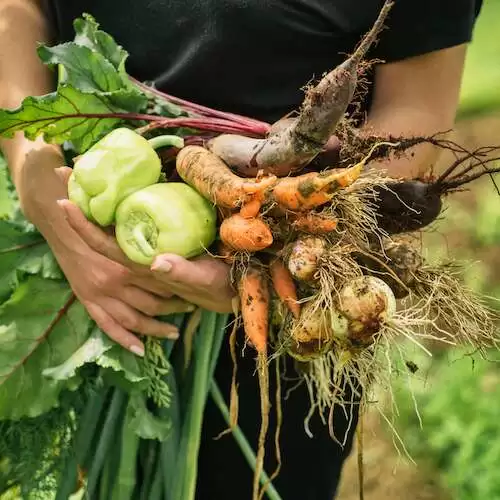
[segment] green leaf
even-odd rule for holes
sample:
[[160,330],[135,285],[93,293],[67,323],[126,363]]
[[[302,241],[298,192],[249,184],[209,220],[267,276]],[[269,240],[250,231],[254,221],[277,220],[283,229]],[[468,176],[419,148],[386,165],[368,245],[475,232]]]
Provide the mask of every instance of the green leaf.
[[82,305],[76,302],[71,290],[65,282],[45,279],[38,276],[30,276],[21,283],[7,302],[0,306],[0,419],[18,419],[26,416],[35,417],[57,406],[59,393],[65,388],[74,388],[78,383],[78,379],[62,380],[48,380],[42,378],[42,372],[46,368],[60,364],[74,353],[89,336],[90,318]]
[[39,233],[27,231],[22,225],[6,220],[0,220],[0,303],[6,300],[16,285],[19,271],[28,274],[39,274],[45,278],[61,278],[62,274],[47,244]]
[[156,439],[160,441],[166,440],[170,433],[171,429],[171,421],[165,417],[157,416],[148,410],[146,403],[146,397],[143,393],[135,392],[130,398],[127,410],[128,414],[127,418],[129,423],[130,428],[135,434],[144,439]]
[[107,33],[98,29],[99,25],[90,14],[85,13],[81,18],[75,19],[73,23],[76,35],[74,41],[78,45],[86,47],[100,53],[113,64],[113,66],[123,74],[124,70],[125,62],[128,56],[128,52],[115,42],[115,40]]
[[145,377],[141,374],[141,367],[136,356],[117,344],[97,328],[94,328],[91,334],[84,344],[62,363],[57,366],[53,366],[44,370],[43,375],[54,380],[60,381],[70,379],[76,376],[79,368],[88,363],[94,363],[104,368],[108,368],[118,373],[127,381],[133,384],[145,381]]
[[79,153],[86,151],[91,145],[123,121],[123,117],[112,115],[123,111],[109,101],[107,94],[96,95],[84,93],[68,85],[61,85],[57,92],[38,97],[30,96],[24,99],[22,105],[14,110],[0,110],[0,136],[9,138],[19,131],[23,131],[28,139],[33,140],[42,134],[47,142],[61,144],[67,141],[71,142],[75,150]]
[[0,153],[0,219],[6,218],[10,217],[13,213],[14,207],[14,201],[11,195],[11,189],[9,179],[9,174],[6,161]]
[[73,41],[51,47],[43,46],[38,47],[38,55],[45,64],[53,65],[60,64],[64,67],[64,85],[68,85],[85,93],[93,93],[97,95],[105,94],[108,101],[122,109],[132,112],[140,111],[147,106],[147,97],[136,88],[132,86],[127,77],[120,74],[110,61],[105,58],[101,53],[94,51],[85,46],[76,45]]

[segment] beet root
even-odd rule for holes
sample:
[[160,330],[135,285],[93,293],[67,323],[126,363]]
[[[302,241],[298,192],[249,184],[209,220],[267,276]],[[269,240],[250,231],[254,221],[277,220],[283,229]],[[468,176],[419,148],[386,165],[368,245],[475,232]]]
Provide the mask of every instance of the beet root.
[[378,227],[389,234],[394,234],[418,230],[432,223],[440,214],[442,207],[441,195],[434,185],[425,183],[420,181],[412,180],[375,188],[379,198],[375,201]]
[[352,99],[357,85],[360,62],[377,37],[393,4],[392,0],[386,0],[373,26],[363,39],[356,50],[347,60],[323,77],[317,85],[308,89],[298,117],[294,118],[287,117],[279,120],[265,139],[252,139],[241,136],[228,134],[222,135],[209,141],[207,147],[226,162],[230,168],[243,176],[254,176],[260,171],[280,176],[284,176],[299,171],[321,153],[334,133],[338,124],[343,117]]

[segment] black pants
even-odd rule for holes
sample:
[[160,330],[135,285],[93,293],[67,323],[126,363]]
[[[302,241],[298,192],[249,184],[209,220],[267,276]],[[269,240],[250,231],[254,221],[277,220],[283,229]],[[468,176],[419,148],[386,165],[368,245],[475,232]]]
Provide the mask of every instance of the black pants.
[[[281,472],[273,483],[283,500],[332,500],[335,496],[343,463],[351,451],[353,436],[357,422],[357,409],[352,410],[353,415],[347,415],[339,407],[335,413],[334,422],[336,435],[343,438],[351,422],[344,449],[330,437],[328,429],[316,415],[309,424],[314,437],[308,437],[304,428],[304,419],[310,407],[309,398],[306,386],[302,384],[285,399],[287,389],[295,385],[298,380],[282,381],[282,398],[283,420],[280,443],[282,462]],[[227,434],[217,440],[213,438],[228,427],[210,397],[206,409],[199,461],[197,500],[251,500],[253,474],[231,434]],[[253,351],[248,347],[243,358],[238,358],[239,410],[239,424],[254,450],[257,444],[260,425],[260,398]],[[276,467],[274,442],[275,420],[275,395],[274,370],[271,364],[270,373],[270,393],[271,403],[270,428],[268,433],[265,469],[270,474]],[[224,343],[216,374],[216,378],[224,397],[228,399],[232,370],[232,364],[227,343]],[[296,378],[291,361],[287,369],[287,376]]]

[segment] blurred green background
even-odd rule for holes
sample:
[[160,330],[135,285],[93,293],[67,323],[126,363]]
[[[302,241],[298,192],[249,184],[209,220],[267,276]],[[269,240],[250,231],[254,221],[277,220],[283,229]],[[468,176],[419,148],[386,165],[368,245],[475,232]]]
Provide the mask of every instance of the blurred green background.
[[[399,407],[398,428],[410,454],[421,470],[430,469],[448,499],[457,500],[500,500],[500,369],[498,353],[491,353],[492,361],[481,360],[479,356],[470,357],[466,352],[445,349],[434,352],[433,360],[415,353],[418,369],[413,386],[422,422],[421,426],[408,391],[397,385],[396,399]],[[464,279],[469,286],[482,293],[491,296],[490,304],[500,310],[500,195],[489,178],[472,185],[469,191],[452,196],[446,203],[445,217],[424,240],[429,257],[438,260],[449,256],[467,264]],[[500,0],[485,0],[468,53],[461,95],[461,104],[457,129],[457,139],[468,148],[489,145],[500,145]],[[407,498],[425,498],[409,492]],[[427,498],[440,498],[442,493]],[[495,178],[500,185],[500,174]],[[366,447],[371,445],[367,436]]]

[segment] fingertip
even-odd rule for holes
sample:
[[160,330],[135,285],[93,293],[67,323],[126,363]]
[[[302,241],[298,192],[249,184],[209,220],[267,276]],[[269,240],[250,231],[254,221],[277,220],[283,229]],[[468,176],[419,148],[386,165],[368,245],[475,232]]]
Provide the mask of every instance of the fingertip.
[[170,256],[167,254],[163,254],[156,257],[150,267],[151,271],[156,272],[160,272],[167,273],[171,271],[173,267],[172,261],[168,257]]
[[135,344],[130,346],[129,345],[129,350],[134,354],[140,357],[144,357],[145,355],[145,349],[143,344]]

